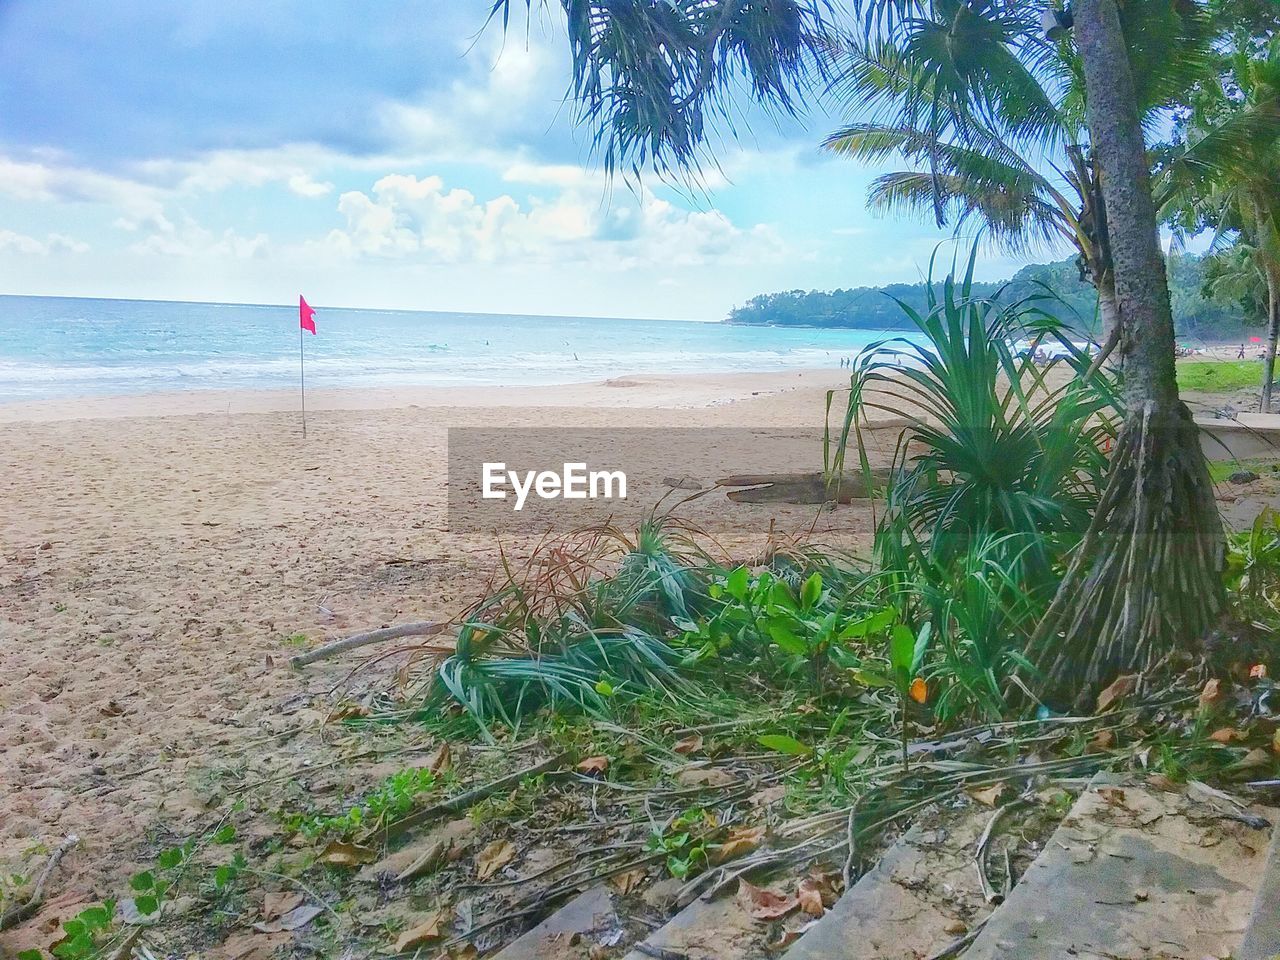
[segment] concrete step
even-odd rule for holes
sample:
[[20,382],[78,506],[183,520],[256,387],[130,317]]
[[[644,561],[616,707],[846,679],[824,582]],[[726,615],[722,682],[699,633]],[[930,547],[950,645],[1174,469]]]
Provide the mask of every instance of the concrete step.
[[605,885],[598,885],[577,896],[533,928],[501,949],[491,960],[566,960],[590,957],[593,948],[614,946],[625,935],[615,908],[611,891]]
[[652,933],[626,954],[623,960],[650,960],[667,957],[683,960],[741,960],[758,955],[764,939],[764,931],[748,914],[736,896],[731,894],[712,900],[696,899],[669,919],[666,924]]
[[1272,960],[1280,955],[1280,824],[1276,825],[1267,858],[1267,862],[1255,900],[1241,948],[1236,955],[1239,960]]
[[876,866],[857,881],[784,955],[784,960],[914,960],[935,955],[987,918],[991,910],[978,879],[974,858],[976,844],[993,812],[988,807],[974,807],[942,826],[914,826],[886,851]]
[[[1094,779],[1033,864],[964,955],[964,960],[1020,960],[1031,957],[1053,960],[1202,960],[1206,957],[1229,957],[1242,940],[1261,877],[1276,811],[1254,807],[1255,827],[1238,821],[1241,810],[1203,790],[1163,791],[1138,781]],[[1267,819],[1265,830],[1255,824],[1258,814]]]
[[[863,877],[817,921],[795,911],[779,922],[763,922],[753,918],[739,896],[729,895],[710,901],[696,899],[624,956],[624,960],[651,960],[656,957],[684,960],[746,960],[775,954],[779,944],[803,931],[782,956],[789,960],[918,960],[947,947],[991,913],[975,870],[973,854],[977,841],[993,813],[991,808],[975,804],[965,809],[937,812],[929,817],[930,825],[913,827],[884,854],[876,868]],[[768,885],[778,893],[792,894],[800,877],[785,876]],[[1020,817],[1040,815],[1034,805],[1005,821],[1009,834],[1019,833]]]

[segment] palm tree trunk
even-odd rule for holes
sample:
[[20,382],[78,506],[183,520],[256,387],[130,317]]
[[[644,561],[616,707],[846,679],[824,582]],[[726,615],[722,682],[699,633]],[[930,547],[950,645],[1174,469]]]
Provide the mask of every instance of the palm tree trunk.
[[1088,705],[1094,691],[1120,673],[1149,671],[1206,632],[1224,604],[1221,574],[1224,547],[1222,530],[1195,424],[1177,391],[1172,313],[1130,63],[1115,0],[1075,0],[1076,38],[1085,74],[1089,125],[1094,153],[1099,162],[1121,328],[1116,349],[1123,368],[1125,416],[1097,513],[1067,572],[1059,592],[1033,640],[1032,655],[1047,676],[1050,696]]
[[1266,272],[1268,295],[1268,311],[1269,321],[1267,347],[1265,356],[1260,408],[1262,413],[1270,413],[1277,352],[1277,343],[1280,338],[1280,275],[1275,268],[1267,268]]
[[[1114,337],[1118,337],[1120,330],[1120,312],[1113,280],[1109,273],[1096,281],[1099,303],[1099,312],[1101,323],[1101,342],[1104,346],[1112,343]],[[1113,361],[1111,369],[1118,369],[1119,364]]]

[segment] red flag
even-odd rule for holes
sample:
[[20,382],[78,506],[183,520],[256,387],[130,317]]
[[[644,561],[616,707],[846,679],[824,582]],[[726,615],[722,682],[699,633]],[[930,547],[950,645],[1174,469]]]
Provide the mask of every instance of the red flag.
[[300,325],[301,329],[306,330],[315,335],[316,333],[316,328],[314,319],[315,311],[306,301],[304,297],[299,296],[299,305]]

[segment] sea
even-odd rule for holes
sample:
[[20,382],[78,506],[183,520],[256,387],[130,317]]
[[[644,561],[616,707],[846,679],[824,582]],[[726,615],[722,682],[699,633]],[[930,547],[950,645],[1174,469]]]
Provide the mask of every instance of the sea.
[[[870,343],[902,332],[730,325],[711,322],[327,308],[315,303],[318,334],[303,334],[307,388],[585,383],[621,375],[776,370],[805,367],[838,367],[841,357],[855,356]],[[0,402],[209,389],[293,389],[299,376],[299,326],[297,305],[283,306],[18,296],[0,296]]]

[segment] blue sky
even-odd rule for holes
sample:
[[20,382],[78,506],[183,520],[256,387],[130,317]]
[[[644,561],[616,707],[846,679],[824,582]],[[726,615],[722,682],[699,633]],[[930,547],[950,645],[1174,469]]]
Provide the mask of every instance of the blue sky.
[[[925,224],[873,217],[864,208],[865,191],[876,171],[822,156],[815,145],[839,118],[820,114],[785,124],[754,116],[750,135],[721,149],[722,174],[709,179],[707,196],[691,197],[652,181],[639,190],[605,182],[563,97],[569,75],[563,33],[554,17],[539,14],[526,35],[523,17],[505,38],[498,26],[485,29],[485,0],[367,0],[361,3],[240,0],[2,0],[0,21],[0,293],[288,303],[301,290],[315,304],[499,312],[713,319],[757,293],[783,289],[847,287],[917,279],[942,233]],[[1008,276],[1020,264],[991,254],[981,264],[985,278]]]

